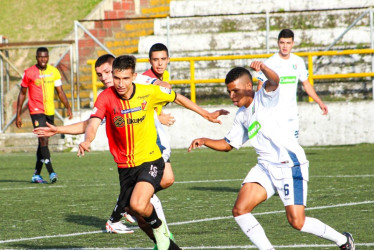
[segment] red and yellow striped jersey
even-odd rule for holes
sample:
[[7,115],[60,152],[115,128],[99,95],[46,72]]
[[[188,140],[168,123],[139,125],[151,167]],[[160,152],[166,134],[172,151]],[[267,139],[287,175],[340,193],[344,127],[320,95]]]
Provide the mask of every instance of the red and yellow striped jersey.
[[162,104],[174,101],[176,97],[175,91],[162,87],[153,85],[148,85],[134,84],[134,91],[130,100],[125,100],[119,97],[114,87],[108,88],[99,95],[95,103],[93,112],[90,117],[96,117],[102,119],[106,118],[106,131],[108,139],[110,152],[111,152],[118,167],[121,168],[135,167],[140,165],[145,162],[150,162],[156,160],[161,157],[161,152],[156,142],[157,138],[157,134],[154,121],[154,109],[155,105]]
[[54,88],[62,85],[60,72],[54,67],[48,64],[45,70],[41,70],[35,65],[25,70],[21,85],[21,86],[29,89],[28,93],[29,103],[28,101],[29,110],[30,114],[37,114],[54,115],[55,111],[54,98]]

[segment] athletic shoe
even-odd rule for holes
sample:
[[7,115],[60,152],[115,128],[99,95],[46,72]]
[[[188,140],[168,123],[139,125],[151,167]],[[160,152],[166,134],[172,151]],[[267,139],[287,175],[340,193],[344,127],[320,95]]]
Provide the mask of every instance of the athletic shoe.
[[132,216],[126,212],[122,215],[125,217],[126,221],[127,221],[132,224],[136,223],[136,219]]
[[57,180],[57,174],[54,172],[53,172],[49,175],[50,181],[50,183],[55,183]]
[[38,183],[43,184],[48,182],[46,181],[44,181],[42,177],[42,176],[34,174],[32,177],[31,182],[34,183]]
[[163,220],[162,223],[158,228],[152,229],[156,240],[157,248],[159,250],[165,250],[169,249],[170,244],[170,240],[166,224]]
[[347,238],[347,243],[343,244],[345,245],[340,246],[340,249],[349,250],[355,250],[355,247],[354,240],[351,234],[347,232],[344,232],[343,235],[345,235]]
[[[175,241],[175,240],[173,235],[169,230],[169,235],[170,241],[171,239],[174,243]],[[157,244],[155,244],[153,250],[158,250]]]
[[156,240],[157,248],[159,250],[180,250],[180,249],[176,243],[168,237],[170,237],[170,235],[168,232],[165,222],[161,220],[163,222],[162,223],[158,228],[154,229],[152,229]]
[[106,224],[106,231],[109,233],[121,234],[125,234],[134,233],[134,231],[129,228],[120,221],[114,223],[109,220],[108,220]]

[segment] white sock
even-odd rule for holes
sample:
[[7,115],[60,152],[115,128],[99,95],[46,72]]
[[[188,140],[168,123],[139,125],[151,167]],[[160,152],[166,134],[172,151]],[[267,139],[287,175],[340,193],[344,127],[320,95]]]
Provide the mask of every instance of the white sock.
[[251,213],[247,213],[247,214],[242,215],[235,217],[234,217],[236,221],[242,230],[251,241],[258,249],[263,250],[273,250],[274,248],[268,239],[262,227],[256,219]]
[[167,224],[166,219],[162,206],[160,199],[154,194],[151,198],[150,202],[151,202],[154,207],[154,208],[159,219],[160,219],[164,222],[165,222],[166,227],[169,233],[169,229]]
[[339,246],[344,245],[347,241],[347,237],[342,234],[338,232],[329,226],[317,219],[309,217],[305,217],[305,222],[301,230],[303,232],[305,232],[313,234],[317,236],[334,242]]

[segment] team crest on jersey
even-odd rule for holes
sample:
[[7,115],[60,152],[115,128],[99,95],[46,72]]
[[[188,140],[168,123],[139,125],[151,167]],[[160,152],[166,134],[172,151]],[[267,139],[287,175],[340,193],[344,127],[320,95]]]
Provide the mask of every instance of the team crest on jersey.
[[116,116],[113,118],[113,122],[116,127],[124,127],[125,125],[125,121],[123,117],[121,116]]
[[141,109],[144,110],[145,110],[147,103],[147,102],[145,99],[141,105]]
[[295,70],[297,69],[297,66],[298,65],[294,64],[292,65]]
[[40,86],[42,84],[42,80],[40,79],[35,79],[34,83],[35,83],[36,86]]

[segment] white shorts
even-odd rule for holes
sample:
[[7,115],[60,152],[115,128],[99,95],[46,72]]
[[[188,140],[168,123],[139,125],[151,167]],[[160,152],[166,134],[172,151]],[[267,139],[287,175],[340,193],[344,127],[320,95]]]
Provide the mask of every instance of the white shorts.
[[155,111],[155,122],[157,133],[157,144],[159,147],[162,154],[162,156],[165,162],[169,162],[170,157],[171,153],[171,147],[166,133],[162,125],[158,119],[157,113]]
[[308,170],[309,166],[309,161],[299,166],[289,167],[283,164],[263,163],[259,163],[250,170],[243,182],[243,184],[251,182],[259,183],[263,187],[264,187],[267,193],[267,200],[276,193],[274,192],[277,191],[284,205],[284,206],[295,205],[302,205],[306,206],[307,194],[307,186],[309,178]]

